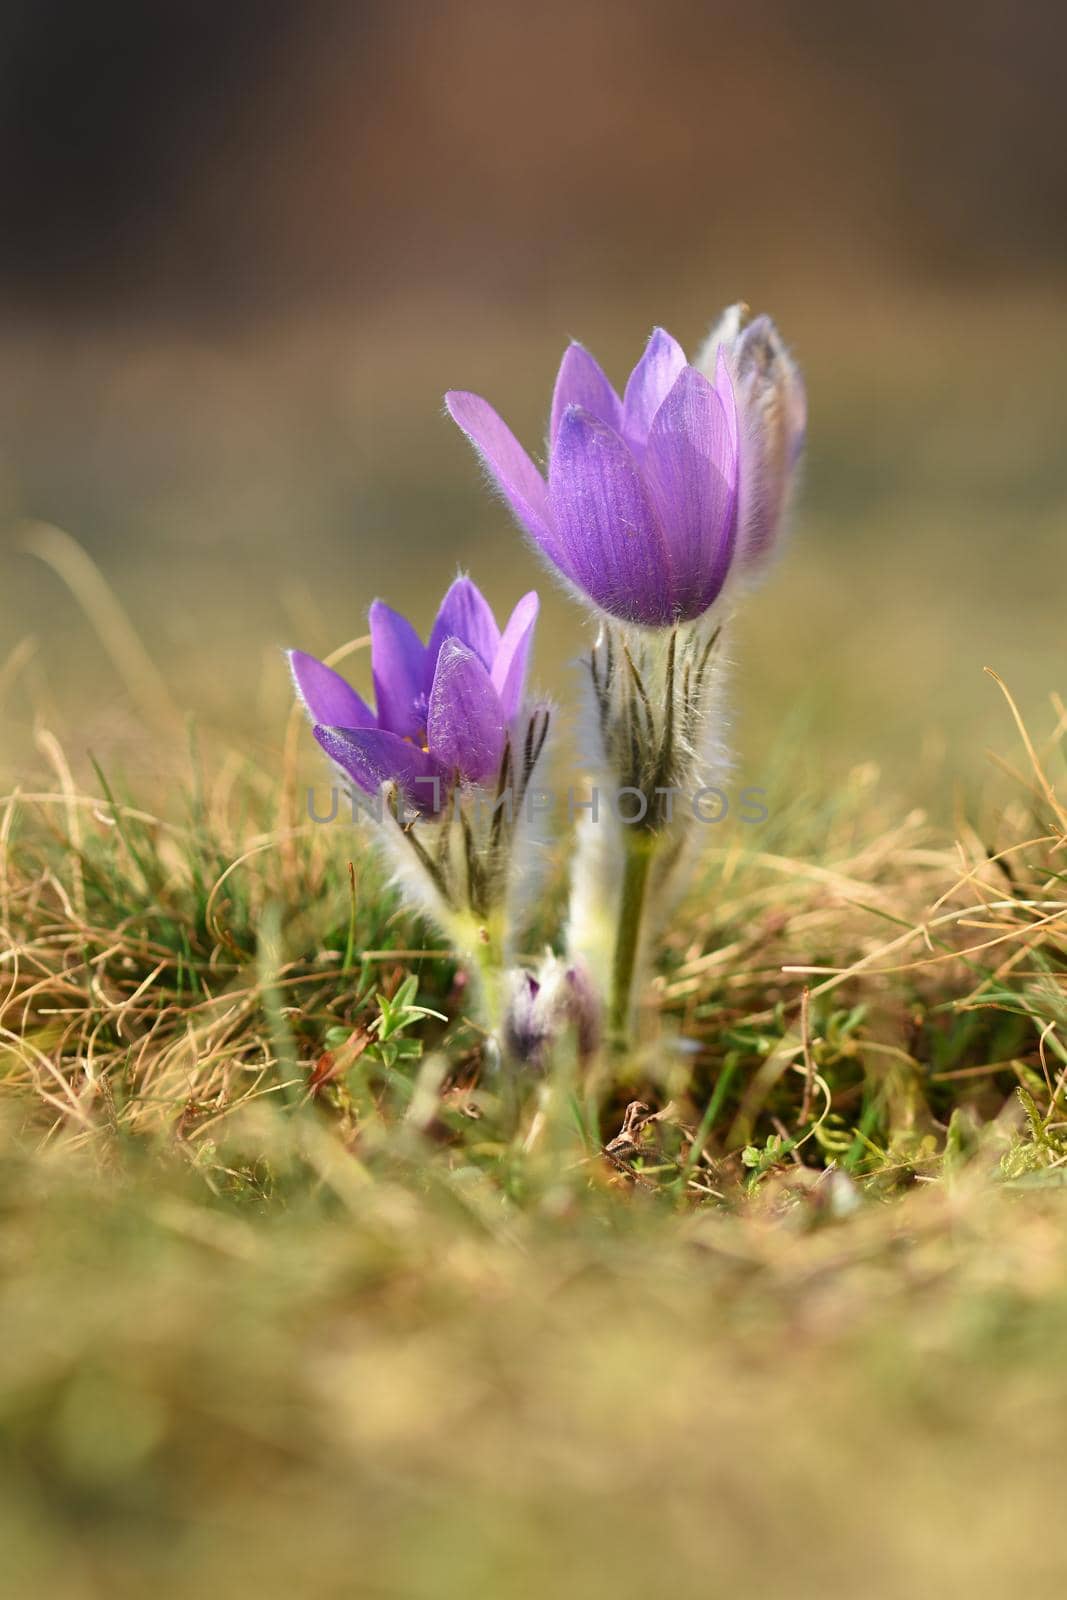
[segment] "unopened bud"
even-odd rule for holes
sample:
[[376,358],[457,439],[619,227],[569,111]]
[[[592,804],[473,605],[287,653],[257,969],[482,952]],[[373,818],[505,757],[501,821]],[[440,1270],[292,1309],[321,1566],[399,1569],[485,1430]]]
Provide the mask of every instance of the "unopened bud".
[[736,557],[738,569],[751,576],[763,567],[784,533],[806,432],[806,397],[803,381],[772,320],[763,314],[748,322],[748,308],[739,303],[725,310],[696,357],[694,365],[713,382],[719,350],[723,348],[734,381],[740,428],[739,493]]
[[506,1051],[515,1062],[537,1070],[543,1069],[553,1047],[568,1030],[573,1030],[576,1051],[580,1062],[590,1058],[599,1044],[601,1024],[601,1005],[585,967],[579,962],[567,963],[549,954],[535,975],[523,970],[514,970],[509,976],[509,994],[504,1033]]

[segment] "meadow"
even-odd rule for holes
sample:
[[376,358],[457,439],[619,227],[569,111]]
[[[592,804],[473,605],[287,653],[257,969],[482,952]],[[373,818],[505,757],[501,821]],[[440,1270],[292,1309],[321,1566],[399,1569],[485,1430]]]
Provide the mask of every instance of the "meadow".
[[[788,554],[741,620],[731,700],[736,781],[766,790],[768,821],[715,829],[669,928],[649,997],[654,1043],[586,1073],[566,1048],[515,1093],[487,1072],[455,957],[397,898],[358,832],[308,823],[303,795],[322,774],[290,693],[280,649],[356,641],[376,592],[412,607],[462,560],[501,603],[537,575],[435,409],[449,383],[500,390],[531,437],[561,337],[558,306],[499,315],[493,340],[471,306],[410,326],[399,303],[365,324],[220,331],[217,340],[41,330],[5,335],[21,398],[8,422],[0,830],[0,1547],[0,1591],[22,1596],[659,1594],[676,1588],[894,1596],[955,1582],[974,1594],[1060,1592],[1064,1567],[1055,1532],[1067,1324],[1067,1044],[1062,549],[1067,493],[1055,408],[1067,309],[1035,293],[1005,327],[994,300],[844,306],[799,301],[789,328],[812,393],[811,456],[802,514]],[[583,635],[562,597],[550,596],[535,671],[561,697]],[[615,367],[634,357],[624,331],[663,311],[599,303],[580,332]],[[530,954],[558,938],[567,842],[549,860],[549,907],[527,933]],[[669,323],[691,340],[707,310],[692,290]]]

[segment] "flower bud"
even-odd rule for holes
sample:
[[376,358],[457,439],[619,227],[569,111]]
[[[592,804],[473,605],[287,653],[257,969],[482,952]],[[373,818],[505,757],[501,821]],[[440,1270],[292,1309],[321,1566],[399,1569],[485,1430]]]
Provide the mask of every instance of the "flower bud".
[[739,500],[736,555],[737,570],[752,576],[763,568],[785,531],[806,430],[806,394],[800,373],[784,345],[773,321],[764,314],[747,323],[748,308],[740,303],[727,308],[709,334],[695,360],[696,367],[709,378],[715,373],[720,352],[724,353],[733,376],[740,423]]
[[578,962],[567,963],[549,954],[542,963],[537,975],[517,969],[510,973],[504,1032],[505,1048],[514,1062],[541,1071],[552,1049],[567,1030],[573,1029],[576,1051],[580,1062],[591,1057],[599,1044],[601,1027],[601,1006],[586,969]]

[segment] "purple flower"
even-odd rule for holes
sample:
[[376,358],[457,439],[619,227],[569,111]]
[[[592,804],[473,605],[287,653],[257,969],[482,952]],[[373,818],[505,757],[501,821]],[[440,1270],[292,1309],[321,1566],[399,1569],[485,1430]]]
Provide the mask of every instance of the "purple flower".
[[510,728],[522,705],[528,658],[540,602],[533,591],[518,602],[502,634],[487,602],[470,579],[460,576],[447,591],[425,646],[409,622],[378,599],[370,608],[371,661],[377,711],[372,710],[340,675],[303,651],[288,652],[295,687],[314,727],[314,736],[329,756],[360,788],[375,795],[386,782],[395,784],[409,804],[425,814],[439,810],[457,780],[479,785],[497,780]]
[[659,628],[702,616],[721,593],[731,564],[737,519],[738,423],[730,371],[724,355],[711,382],[687,362],[681,347],[666,331],[656,329],[620,398],[594,359],[581,345],[571,344],[561,363],[552,404],[547,481],[488,402],[471,393],[451,392],[445,398],[452,417],[471,440],[519,523],[567,581],[604,611],[631,623]]
[[778,542],[785,523],[806,434],[806,397],[803,381],[771,318],[761,314],[746,325],[747,307],[739,304],[726,308],[695,359],[696,366],[710,377],[725,355],[733,375],[741,426],[738,520],[736,565],[745,574],[760,570]]
[[509,975],[509,992],[504,1024],[504,1040],[508,1053],[515,1062],[539,1069],[545,1065],[546,1056],[568,1027],[574,1030],[575,1047],[580,1061],[588,1060],[599,1046],[601,1031],[601,1004],[584,965],[576,961],[568,963],[548,954],[536,977],[523,969],[515,969]]

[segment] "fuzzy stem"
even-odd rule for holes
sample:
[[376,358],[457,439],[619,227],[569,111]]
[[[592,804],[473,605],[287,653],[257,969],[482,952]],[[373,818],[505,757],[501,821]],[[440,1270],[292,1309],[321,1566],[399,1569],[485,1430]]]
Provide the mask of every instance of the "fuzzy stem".
[[634,983],[648,879],[655,843],[654,836],[646,832],[630,832],[626,835],[625,858],[612,972],[612,988],[609,1020],[610,1036],[616,1049],[623,1050],[629,1045],[633,1009]]

